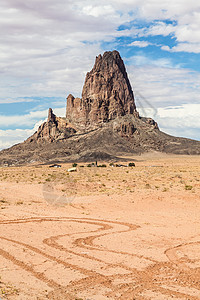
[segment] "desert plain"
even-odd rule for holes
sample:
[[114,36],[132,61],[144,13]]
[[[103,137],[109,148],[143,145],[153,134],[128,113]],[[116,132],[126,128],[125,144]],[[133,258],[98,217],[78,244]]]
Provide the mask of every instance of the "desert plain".
[[107,167],[89,167],[87,163],[79,163],[76,172],[68,172],[72,164],[62,164],[60,168],[51,168],[47,165],[40,164],[18,167],[4,167],[0,169],[0,299],[67,299],[71,300],[138,299],[146,300],[151,299],[200,299],[200,156],[181,156],[152,153],[129,158],[135,163],[135,167],[112,166],[107,162],[97,162]]

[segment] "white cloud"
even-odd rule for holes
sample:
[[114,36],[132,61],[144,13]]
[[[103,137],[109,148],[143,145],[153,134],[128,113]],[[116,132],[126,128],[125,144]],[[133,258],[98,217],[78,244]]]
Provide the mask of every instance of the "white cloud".
[[36,123],[32,129],[20,129],[10,130],[12,129],[6,130],[0,130],[0,150],[7,148],[15,144],[22,142],[32,135],[38,128],[42,123],[45,120],[41,120]]
[[[85,73],[91,69],[96,55],[103,52],[101,48],[102,41],[115,42],[115,38],[123,36],[138,38],[160,35],[165,36],[172,35],[177,42],[176,46],[170,48],[169,45],[162,45],[162,50],[174,52],[182,51],[192,53],[200,53],[200,3],[195,0],[170,0],[166,1],[154,0],[104,0],[100,2],[96,0],[86,0],[82,1],[74,0],[45,0],[41,1],[37,0],[2,0],[0,4],[1,13],[0,24],[0,103],[20,102],[23,97],[36,96],[45,97],[63,97],[63,102],[69,92],[79,97],[84,81]],[[137,90],[156,107],[165,107],[169,105],[180,105],[199,102],[200,89],[199,85],[200,79],[199,73],[178,69],[178,66],[174,66],[169,58],[155,58],[153,61],[144,55],[145,48],[151,43],[137,40],[131,45],[141,47],[141,54],[133,56],[129,61],[130,65],[135,63],[136,67],[128,67],[129,76],[132,80],[133,90]],[[16,126],[20,119],[20,125],[31,126],[40,119],[45,119],[47,112],[43,111],[36,116],[34,112],[21,116],[1,116],[0,121],[1,126],[5,124]],[[135,27],[120,31],[116,29],[123,24],[128,24],[134,21]],[[140,21],[144,24],[142,28],[136,26]],[[7,132],[7,137],[11,139],[11,133]]]
[[200,104],[185,104],[181,106],[175,106],[159,107],[155,110],[148,106],[139,110],[140,115],[142,116],[145,114],[146,117],[152,117],[158,123],[160,130],[172,135],[175,136],[185,137],[200,140],[200,134],[199,130],[200,126],[200,121],[199,117],[200,113]]
[[112,14],[116,14],[115,8],[110,5],[96,6],[88,5],[90,6],[87,6],[83,7],[83,13],[87,15],[96,17],[108,15]]
[[176,46],[175,46],[170,49],[168,46],[162,47],[163,50],[165,50],[173,52],[179,52],[196,53],[200,53],[200,42],[198,43],[180,43]]
[[153,36],[158,35],[167,36],[173,33],[175,33],[176,29],[176,26],[171,24],[167,24],[163,22],[159,21],[161,22],[156,22],[146,30],[145,31],[144,35],[146,36],[150,35]]
[[130,63],[129,64],[136,66],[155,66],[159,67],[168,68],[173,67],[171,60],[167,58],[159,58],[151,59],[148,57],[144,55],[137,55],[133,56],[126,60]]
[[146,41],[135,41],[130,44],[128,45],[130,46],[134,46],[142,48],[144,48],[150,45],[151,45],[153,44]]
[[182,106],[174,107],[174,106],[162,108],[158,108],[157,115],[157,120],[161,129],[166,132],[173,135],[191,138],[195,139],[200,140],[200,134],[199,130],[200,126],[200,121],[199,117],[200,113],[200,104],[183,104]]
[[[0,125],[1,127],[7,125],[8,128],[13,126],[16,127],[20,124],[20,126],[24,125],[25,127],[29,127],[34,126],[30,129],[9,129],[1,130],[0,128],[0,150],[7,148],[15,144],[22,142],[32,135],[45,120],[46,122],[48,110],[44,110],[42,111],[35,111],[25,115],[5,116],[0,115]],[[66,107],[62,107],[60,108],[54,108],[53,111],[57,116],[64,117],[66,112]]]
[[[179,51],[198,52],[200,40],[200,29],[199,22],[200,4],[196,1],[190,1],[182,0],[162,2],[157,0],[124,0],[102,0],[100,4],[98,0],[72,1],[59,0],[55,1],[38,1],[2,0],[0,4],[1,13],[0,20],[0,34],[1,38],[0,49],[0,95],[0,99],[28,96],[59,96],[66,97],[69,92],[79,95],[83,84],[83,73],[88,71],[92,65],[95,56],[101,52],[100,41],[111,41],[120,36],[133,36],[164,35],[173,34],[179,43],[171,51]],[[128,29],[121,31],[116,31],[119,25],[135,20],[154,21],[150,27]],[[146,47],[148,42],[136,41],[132,46]],[[176,21],[172,24],[167,24],[162,20],[169,20]],[[166,44],[162,49],[169,51]],[[159,61],[165,65],[166,61]]]
[[[0,115],[0,124],[1,128],[4,127],[17,127],[20,123],[20,127],[25,126],[30,127],[28,126],[32,126],[40,120],[43,119],[43,123],[46,120],[48,112],[48,110],[39,110],[37,111],[31,111],[30,113],[23,115]],[[60,108],[54,108],[53,110],[56,115],[63,117],[65,116],[66,108],[64,107]]]
[[46,110],[44,111],[40,111],[30,112],[29,114],[23,115],[14,115],[10,116],[6,115],[0,115],[0,124],[1,128],[6,126],[7,127],[19,126],[20,123],[20,127],[25,126],[29,127],[30,126],[36,123],[38,120],[39,119],[43,118],[43,120],[45,119],[47,115],[47,111]]
[[[151,105],[157,109],[159,107],[175,106],[179,106],[185,104],[196,104],[200,103],[200,74],[197,72],[193,72],[189,70],[185,69],[156,66],[150,63],[146,65],[131,66],[127,66],[128,75],[132,85],[136,100],[136,106],[138,101],[140,101],[142,106],[146,108],[145,99]],[[145,100],[143,102],[142,96]]]

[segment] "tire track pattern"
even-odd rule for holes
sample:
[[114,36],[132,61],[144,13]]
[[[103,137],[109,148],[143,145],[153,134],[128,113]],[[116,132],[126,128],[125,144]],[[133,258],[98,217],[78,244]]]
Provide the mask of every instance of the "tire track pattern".
[[[157,292],[161,293],[164,297],[177,297],[185,299],[200,299],[195,296],[182,292],[170,289],[170,285],[177,276],[177,267],[180,268],[180,264],[176,262],[176,269],[174,266],[174,261],[178,262],[172,249],[165,250],[170,262],[166,263],[161,263],[148,257],[127,252],[108,249],[102,246],[98,246],[94,243],[95,239],[105,236],[137,230],[138,226],[128,223],[108,220],[87,218],[72,218],[68,217],[62,218],[50,217],[40,218],[34,217],[33,218],[6,220],[0,222],[0,225],[13,225],[30,223],[39,224],[45,222],[49,222],[52,226],[54,222],[72,222],[90,225],[97,226],[97,229],[86,231],[56,235],[44,238],[43,243],[48,250],[47,252],[30,244],[3,236],[0,237],[1,240],[9,244],[24,248],[47,259],[47,260],[63,266],[68,269],[81,273],[84,278],[71,281],[68,285],[64,286],[53,280],[43,273],[38,271],[24,260],[20,260],[0,247],[0,255],[32,275],[39,280],[43,281],[54,290],[49,297],[52,299],[64,299],[64,295],[68,293],[74,293],[78,288],[80,295],[87,290],[90,294],[90,289],[101,288],[102,290],[106,288],[104,296],[113,299],[131,299],[136,296],[140,299],[149,299],[141,295],[144,290]],[[100,273],[94,269],[89,270],[74,263],[70,263],[64,259],[52,254],[53,249],[67,255],[71,254],[76,257],[89,260],[96,263],[103,264],[105,268],[124,269],[125,274],[121,274],[107,275]],[[127,264],[106,262],[103,258],[95,257],[95,251],[100,252],[105,252],[127,257],[147,260],[150,264],[144,271],[140,271],[136,268],[127,266]],[[177,284],[183,287],[186,285],[200,290],[199,284],[190,280],[195,276],[199,276],[199,270],[195,270],[195,274],[190,268],[181,268],[182,273],[177,280]],[[73,241],[71,247],[65,247],[58,241],[64,237],[70,237]],[[80,253],[80,248],[87,249],[88,253]],[[115,284],[116,279],[121,284]],[[163,278],[159,280],[161,273]],[[169,284],[169,287],[163,287]],[[83,235],[87,237],[81,237]]]

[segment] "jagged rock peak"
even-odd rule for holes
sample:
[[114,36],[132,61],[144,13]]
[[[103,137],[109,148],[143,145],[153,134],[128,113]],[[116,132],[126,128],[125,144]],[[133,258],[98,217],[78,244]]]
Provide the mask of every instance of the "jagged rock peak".
[[53,121],[52,122],[54,123],[56,119],[56,116],[53,112],[52,108],[49,108],[48,113],[48,117],[47,122]]
[[82,99],[78,98],[75,99],[72,95],[69,95],[67,99],[67,110],[66,116],[70,123],[83,126],[92,125],[96,125],[103,122],[107,122],[117,117],[129,114],[133,114],[138,115],[135,104],[133,92],[131,87],[123,61],[118,51],[109,51],[96,57],[95,64],[91,71],[87,73],[82,92]]

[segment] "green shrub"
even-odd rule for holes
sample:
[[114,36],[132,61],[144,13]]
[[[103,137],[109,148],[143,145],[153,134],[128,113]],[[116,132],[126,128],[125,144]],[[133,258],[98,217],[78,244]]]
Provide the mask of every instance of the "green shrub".
[[192,190],[193,187],[190,185],[185,185],[185,190]]
[[127,165],[130,167],[135,167],[135,163],[132,162]]
[[72,166],[73,167],[77,167],[77,163],[73,163]]

